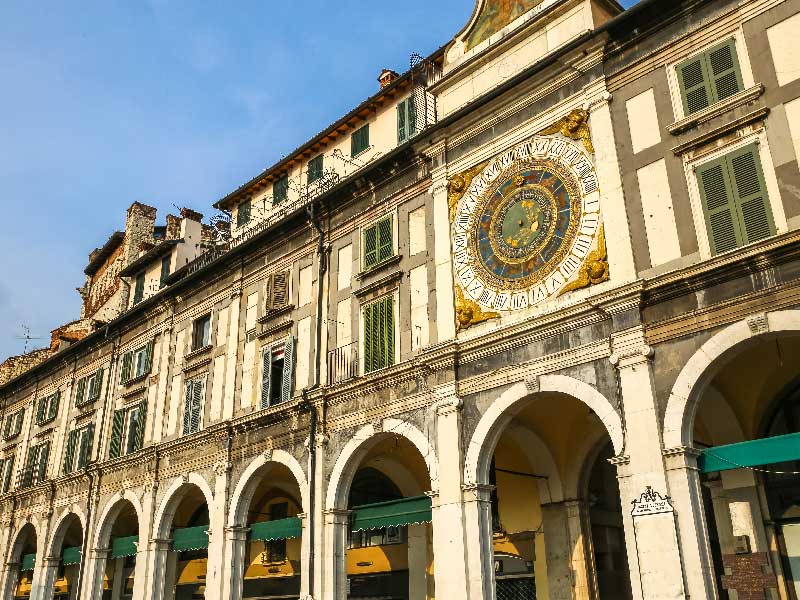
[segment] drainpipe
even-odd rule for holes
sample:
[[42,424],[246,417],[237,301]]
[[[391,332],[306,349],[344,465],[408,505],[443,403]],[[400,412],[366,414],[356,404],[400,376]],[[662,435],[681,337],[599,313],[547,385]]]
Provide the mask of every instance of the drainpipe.
[[[315,501],[317,456],[316,451],[316,431],[318,424],[318,417],[316,408],[312,406],[307,397],[308,387],[303,392],[303,409],[310,412],[309,456],[309,506],[308,523],[309,545],[309,596],[314,598],[315,580]],[[327,271],[327,264],[325,244],[325,232],[319,221],[315,203],[312,202],[307,211],[311,225],[315,228],[318,234],[318,243],[317,247],[318,267],[315,343],[315,367],[314,382],[310,389],[316,389],[321,385],[322,337],[323,317],[322,313],[323,291],[323,279]]]

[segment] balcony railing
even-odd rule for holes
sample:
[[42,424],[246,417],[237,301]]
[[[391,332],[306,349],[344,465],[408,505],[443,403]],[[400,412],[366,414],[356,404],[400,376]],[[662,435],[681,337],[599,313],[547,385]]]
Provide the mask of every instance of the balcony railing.
[[352,379],[358,376],[359,366],[358,347],[358,343],[356,342],[331,350],[328,354],[328,383],[332,385]]

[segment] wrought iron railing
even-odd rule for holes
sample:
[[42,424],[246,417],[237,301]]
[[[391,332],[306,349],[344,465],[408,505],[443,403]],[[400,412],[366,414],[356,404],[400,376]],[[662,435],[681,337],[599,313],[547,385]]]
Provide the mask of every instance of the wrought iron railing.
[[348,345],[342,346],[328,352],[328,383],[332,385],[338,383],[343,382],[358,376],[359,368],[358,343],[355,342]]

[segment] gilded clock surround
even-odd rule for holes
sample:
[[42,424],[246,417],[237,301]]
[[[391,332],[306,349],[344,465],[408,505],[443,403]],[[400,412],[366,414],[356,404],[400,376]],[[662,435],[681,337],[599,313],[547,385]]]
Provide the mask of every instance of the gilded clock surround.
[[609,274],[604,233],[600,211],[600,196],[593,161],[593,149],[586,110],[576,109],[526,142],[492,159],[456,175],[449,180],[448,199],[452,227],[456,301],[457,328],[461,330],[511,311],[526,309],[547,299],[608,280]]

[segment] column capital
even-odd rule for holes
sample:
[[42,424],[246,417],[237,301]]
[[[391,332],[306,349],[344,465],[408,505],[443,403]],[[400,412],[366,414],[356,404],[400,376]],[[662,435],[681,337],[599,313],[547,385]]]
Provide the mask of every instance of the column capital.
[[697,470],[697,460],[702,453],[701,450],[691,446],[679,446],[671,448],[666,448],[662,449],[662,454],[665,459],[665,465],[667,471],[679,469],[684,469]]
[[490,502],[491,498],[491,494],[496,488],[496,486],[485,484],[470,483],[468,484],[462,484],[462,490],[465,503],[466,502],[471,502],[475,501],[480,502]]
[[173,540],[171,539],[166,539],[154,538],[149,541],[151,546],[154,551],[170,551]]
[[101,559],[108,559],[112,551],[112,548],[94,548],[90,550],[90,554],[92,558]]
[[434,196],[442,194],[446,194],[448,191],[448,181],[445,179],[441,179],[433,182],[433,183],[429,189],[429,193]]
[[61,557],[55,556],[56,557],[50,556],[52,557],[45,557],[42,564],[46,567],[59,566],[61,562]]

